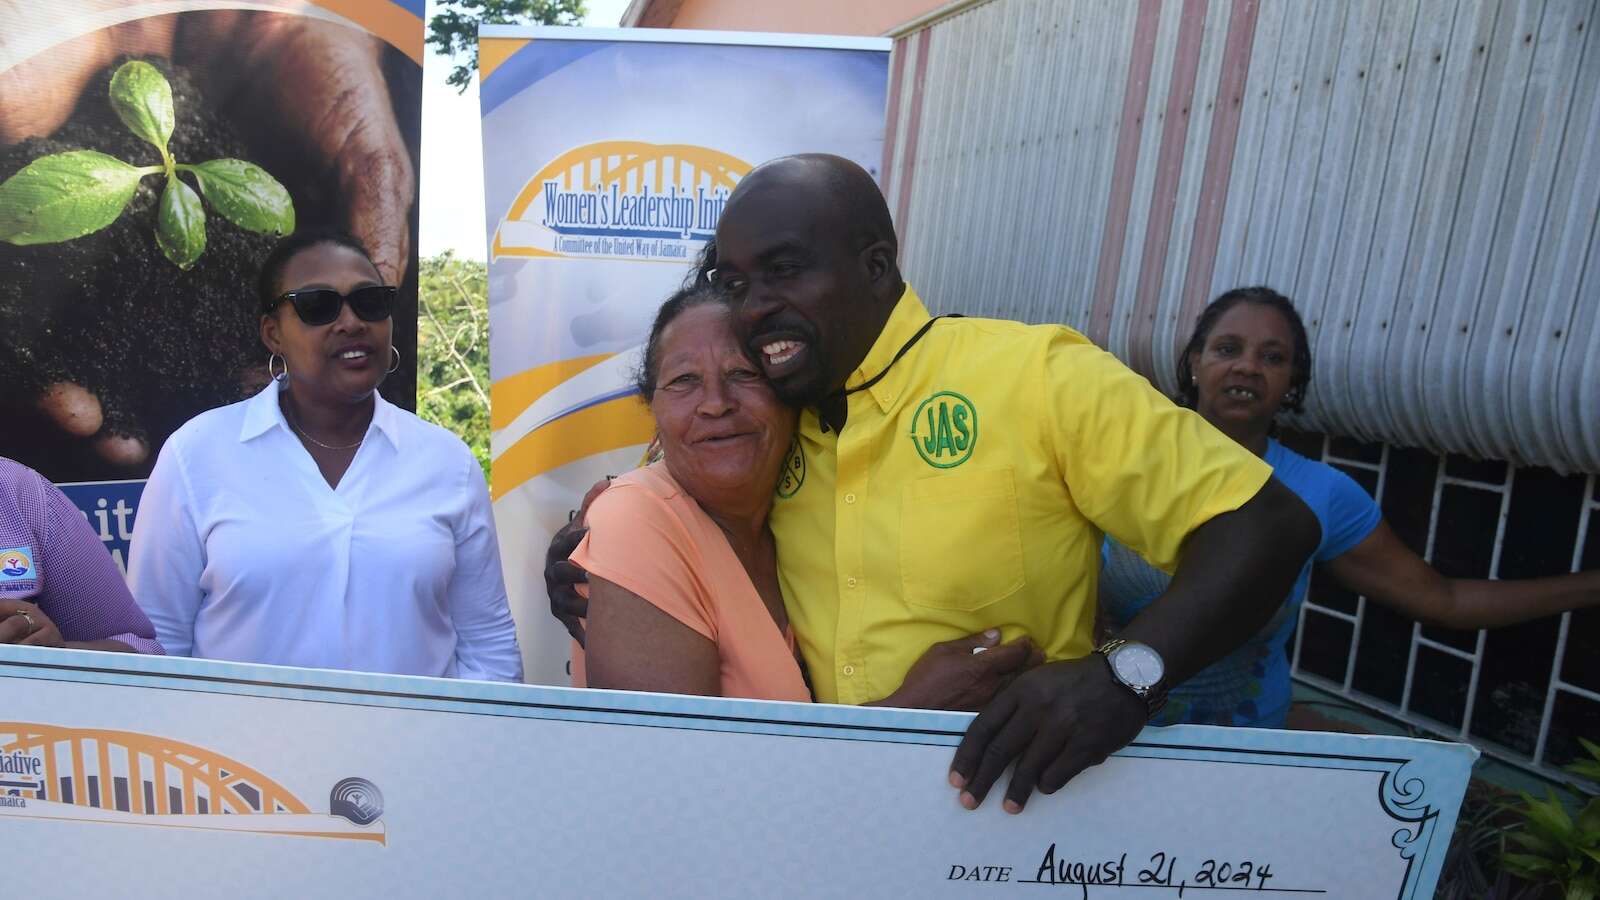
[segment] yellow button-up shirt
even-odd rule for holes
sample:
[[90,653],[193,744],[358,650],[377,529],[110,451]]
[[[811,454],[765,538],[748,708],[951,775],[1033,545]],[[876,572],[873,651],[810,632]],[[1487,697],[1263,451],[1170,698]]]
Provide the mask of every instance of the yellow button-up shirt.
[[770,520],[778,543],[780,578],[817,701],[862,704],[890,694],[929,645],[999,626],[1007,638],[1028,634],[1053,661],[1091,652],[1100,544],[1105,531],[1170,572],[1186,535],[1211,517],[1243,506],[1270,478],[1271,468],[1190,411],[1178,408],[1125,366],[1070,328],[971,318],[940,320],[896,363],[890,361],[931,317],[909,286],[849,385],[860,385],[887,369],[875,385],[848,396],[848,419],[842,432],[824,431],[814,410],[805,410]]

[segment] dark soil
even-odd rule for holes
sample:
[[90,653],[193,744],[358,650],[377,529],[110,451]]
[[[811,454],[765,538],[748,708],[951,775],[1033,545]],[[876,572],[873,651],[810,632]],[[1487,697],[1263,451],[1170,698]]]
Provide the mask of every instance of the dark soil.
[[[207,207],[207,248],[187,273],[163,257],[153,237],[163,176],[146,176],[129,208],[110,227],[70,242],[21,247],[0,243],[0,383],[7,387],[0,396],[0,453],[34,466],[53,479],[73,480],[146,474],[164,437],[199,411],[243,399],[245,372],[265,365],[253,307],[253,276],[276,239],[239,229]],[[92,81],[73,116],[49,139],[30,139],[0,151],[0,180],[44,155],[84,148],[105,152],[135,165],[159,164],[159,152],[127,131],[110,108],[106,87],[120,60]],[[105,417],[104,432],[137,436],[151,446],[150,457],[132,472],[105,464],[82,440],[63,437],[32,407],[41,388],[58,380],[79,383],[99,397]],[[197,162],[224,157],[251,158],[225,121],[207,106],[185,70],[151,58],[172,83],[177,121],[170,147],[178,161]]]

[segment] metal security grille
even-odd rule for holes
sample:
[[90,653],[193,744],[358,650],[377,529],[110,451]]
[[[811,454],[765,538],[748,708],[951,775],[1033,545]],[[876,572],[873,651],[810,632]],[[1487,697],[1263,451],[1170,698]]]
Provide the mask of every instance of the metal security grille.
[[[1438,736],[1475,743],[1488,755],[1543,777],[1571,782],[1575,779],[1546,757],[1559,700],[1564,695],[1591,704],[1600,713],[1600,691],[1567,680],[1567,655],[1584,652],[1573,636],[1573,613],[1561,614],[1532,753],[1508,747],[1475,732],[1474,725],[1486,655],[1488,631],[1477,631],[1470,650],[1429,635],[1422,624],[1412,623],[1403,683],[1398,704],[1357,688],[1361,641],[1369,629],[1368,598],[1356,596],[1353,611],[1318,601],[1315,588],[1301,608],[1292,659],[1295,679]],[[1496,481],[1450,474],[1444,460],[1440,460],[1434,477],[1424,557],[1432,564],[1441,530],[1440,516],[1447,487],[1481,493],[1498,502],[1493,544],[1486,576],[1499,579],[1518,468],[1505,465],[1503,478]],[[1466,664],[1465,701],[1457,721],[1444,721],[1416,710],[1419,662],[1427,654],[1440,654]],[[1305,670],[1302,665],[1311,626],[1318,616],[1348,624],[1349,634],[1342,679]],[[1353,475],[1369,473],[1364,483],[1381,502],[1391,481],[1391,447],[1383,445],[1376,461],[1336,454],[1332,438],[1322,437],[1321,460]],[[1573,572],[1581,569],[1599,499],[1596,495],[1596,475],[1589,475],[1583,484],[1570,567]],[[1314,639],[1326,643],[1330,632],[1323,628]]]

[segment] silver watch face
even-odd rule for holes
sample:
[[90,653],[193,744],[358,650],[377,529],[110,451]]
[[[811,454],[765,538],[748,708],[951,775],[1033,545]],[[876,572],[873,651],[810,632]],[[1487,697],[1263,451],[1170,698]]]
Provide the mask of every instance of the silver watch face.
[[1160,682],[1164,674],[1164,665],[1160,656],[1151,648],[1145,645],[1136,643],[1129,643],[1115,649],[1108,658],[1117,677],[1129,686],[1139,689],[1151,689]]

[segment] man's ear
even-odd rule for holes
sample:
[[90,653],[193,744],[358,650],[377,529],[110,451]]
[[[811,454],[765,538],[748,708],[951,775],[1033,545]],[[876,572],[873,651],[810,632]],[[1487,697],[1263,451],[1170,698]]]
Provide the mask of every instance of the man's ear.
[[862,252],[869,281],[880,290],[887,291],[897,288],[900,280],[897,261],[897,249],[892,242],[880,239],[867,246]]

